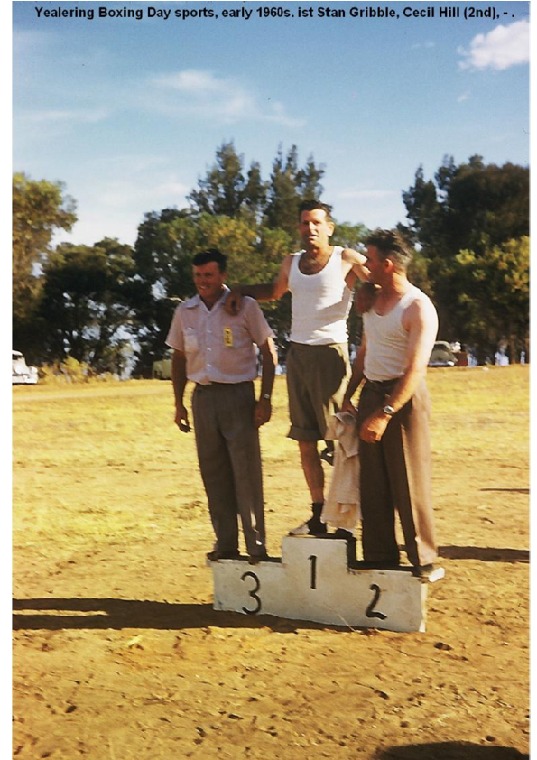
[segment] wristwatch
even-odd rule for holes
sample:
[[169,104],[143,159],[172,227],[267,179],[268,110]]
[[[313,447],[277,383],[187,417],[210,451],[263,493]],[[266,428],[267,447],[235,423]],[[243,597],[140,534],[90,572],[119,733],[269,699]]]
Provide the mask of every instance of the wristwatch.
[[271,401],[271,395],[267,393],[264,393],[262,396],[263,399]]
[[391,417],[395,414],[395,410],[393,406],[389,405],[385,405],[383,408],[383,414],[387,415],[387,416]]

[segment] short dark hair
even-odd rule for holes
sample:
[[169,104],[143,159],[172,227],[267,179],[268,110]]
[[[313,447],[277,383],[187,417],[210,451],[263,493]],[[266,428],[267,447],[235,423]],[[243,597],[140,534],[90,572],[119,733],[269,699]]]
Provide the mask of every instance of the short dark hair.
[[202,266],[211,262],[216,262],[220,272],[227,272],[227,261],[228,257],[217,249],[215,248],[211,248],[200,252],[195,255],[192,260],[192,266]]
[[391,258],[398,269],[406,270],[412,259],[413,254],[411,248],[401,234],[395,230],[389,230],[377,228],[371,233],[367,237],[364,242],[366,246],[372,246],[376,248],[381,259]]
[[299,221],[303,211],[309,211],[317,209],[324,211],[326,215],[328,220],[333,221],[331,216],[332,208],[331,206],[316,199],[304,199],[299,206]]

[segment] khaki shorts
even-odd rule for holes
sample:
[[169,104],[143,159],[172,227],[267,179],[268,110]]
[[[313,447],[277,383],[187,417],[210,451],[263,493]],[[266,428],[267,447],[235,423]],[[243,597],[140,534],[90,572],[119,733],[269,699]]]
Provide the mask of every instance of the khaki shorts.
[[350,373],[347,344],[311,345],[291,343],[286,357],[287,381],[291,427],[288,437],[294,440],[316,441],[324,439],[330,417],[339,410],[347,385]]

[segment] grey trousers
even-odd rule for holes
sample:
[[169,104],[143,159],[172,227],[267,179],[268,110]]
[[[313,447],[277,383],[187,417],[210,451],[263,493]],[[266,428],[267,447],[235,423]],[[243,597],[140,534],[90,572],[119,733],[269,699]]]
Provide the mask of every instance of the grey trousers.
[[216,535],[216,550],[221,551],[236,551],[238,547],[238,517],[240,515],[247,554],[256,555],[265,551],[264,502],[261,455],[258,432],[254,423],[255,392],[253,383],[197,385],[192,396],[192,410],[200,472],[208,498],[209,515]]
[[[400,560],[395,530],[395,514],[399,513],[408,560],[414,566],[430,564],[437,558],[437,551],[434,532],[431,479],[431,454],[429,424],[430,414],[430,400],[427,388],[423,381],[412,398],[390,421],[380,442],[368,443],[360,440],[360,496],[363,519],[362,530],[363,556],[366,561],[396,563]],[[385,403],[385,396],[390,393],[396,381],[375,384],[368,381],[363,387],[358,404],[358,425]]]

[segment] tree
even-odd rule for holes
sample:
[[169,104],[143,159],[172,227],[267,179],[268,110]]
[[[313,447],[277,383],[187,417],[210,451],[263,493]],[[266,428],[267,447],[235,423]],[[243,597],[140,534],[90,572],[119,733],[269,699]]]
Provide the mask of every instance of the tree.
[[[438,308],[442,338],[467,341],[467,335],[481,335],[481,340],[489,343],[499,339],[497,335],[502,291],[508,284],[493,277],[491,268],[487,266],[480,273],[498,284],[497,290],[490,283],[492,300],[488,307],[480,297],[475,298],[475,308],[469,306],[475,295],[475,276],[469,277],[468,257],[458,255],[470,250],[474,263],[487,262],[494,251],[512,240],[519,240],[529,235],[529,168],[507,163],[502,166],[484,163],[481,155],[470,156],[469,161],[457,166],[452,157],[446,156],[433,181],[425,180],[422,167],[417,170],[413,186],[402,194],[409,221],[408,234],[415,244],[419,244],[422,259],[421,276],[430,282],[431,294]],[[524,327],[519,325],[522,332],[516,340],[524,341]]]
[[38,304],[43,281],[41,274],[41,269],[51,251],[51,242],[54,232],[59,229],[70,230],[77,219],[75,212],[76,205],[73,199],[64,194],[64,186],[61,182],[33,181],[26,174],[18,172],[13,175],[13,314],[14,344],[30,356],[34,355],[34,346],[31,338],[33,317]]
[[310,156],[304,169],[299,169],[297,148],[294,144],[285,157],[281,145],[274,161],[267,194],[267,202],[264,213],[264,224],[269,227],[283,229],[296,243],[298,239],[298,210],[301,201],[305,199],[320,199],[323,189],[320,182],[324,173],[324,167],[317,167],[314,162],[313,157]]
[[132,333],[129,329],[132,319],[130,279],[133,273],[134,262],[131,247],[107,238],[93,246],[60,245],[49,257],[44,267],[44,287],[37,319],[42,327],[42,342],[43,360],[54,361],[63,361],[68,357],[87,364],[95,373],[110,372],[122,374],[132,338]]
[[515,361],[523,350],[528,356],[529,340],[529,313],[530,291],[529,269],[530,261],[530,242],[528,236],[516,240],[512,239],[501,245],[489,247],[479,256],[469,250],[461,251],[456,257],[459,270],[459,280],[467,280],[458,297],[468,315],[469,332],[468,339],[485,345],[489,354],[493,356],[500,339],[508,344],[511,361]]
[[222,144],[216,151],[216,162],[208,172],[205,178],[198,181],[198,190],[194,189],[187,197],[192,206],[192,210],[197,214],[205,213],[222,216],[228,216],[234,218],[241,214],[246,213],[256,219],[261,212],[265,201],[266,187],[261,178],[260,167],[258,163],[252,163],[245,177],[244,170],[244,156],[237,154],[233,141]]
[[365,225],[361,224],[352,225],[348,222],[337,222],[335,226],[335,230],[331,240],[331,244],[357,249],[363,248],[363,242],[370,231]]

